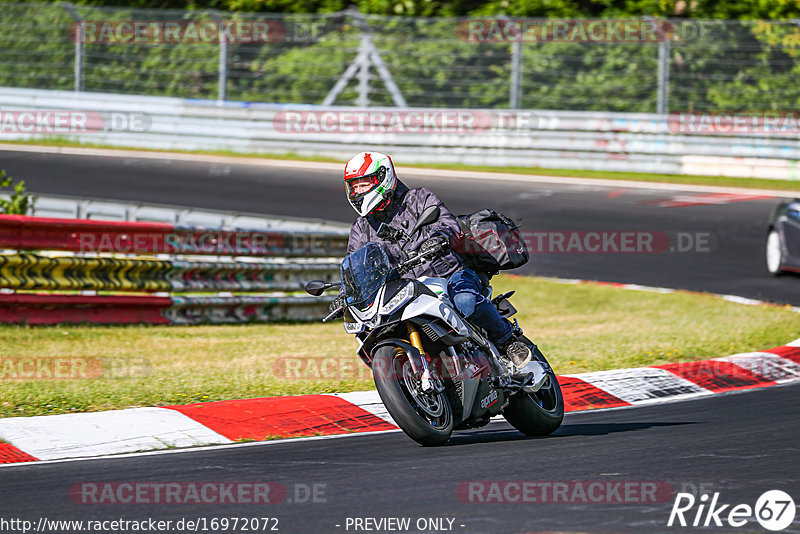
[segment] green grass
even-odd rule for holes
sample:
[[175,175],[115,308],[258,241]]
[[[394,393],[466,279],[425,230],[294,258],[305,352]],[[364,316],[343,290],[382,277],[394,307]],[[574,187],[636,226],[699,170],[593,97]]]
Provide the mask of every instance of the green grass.
[[[93,411],[142,406],[153,406],[266,396],[373,389],[367,368],[354,356],[356,341],[337,324],[289,324],[191,327],[165,326],[102,327],[96,326],[0,327],[0,371],[5,377],[8,358],[53,358],[74,357],[135,364],[93,379],[12,381],[0,378],[0,417]],[[536,341],[559,374],[697,360],[778,346],[800,336],[800,315],[782,307],[738,305],[709,295],[647,293],[591,284],[571,285],[533,278],[502,276],[495,279],[495,291],[517,290],[512,300],[520,311],[518,318],[527,335]],[[280,365],[275,362],[283,357],[298,366],[300,379],[283,379]],[[306,365],[326,361],[331,367]]]
[[[800,181],[751,178],[740,178],[720,176],[681,175],[667,174],[626,172],[537,168],[539,167],[498,167],[455,164],[408,164],[398,161],[400,167],[409,167],[518,174],[590,178],[682,184],[764,189],[780,191],[800,191]],[[187,151],[174,150],[170,152],[256,158],[281,159],[287,160],[329,162],[343,164],[343,160],[325,157],[306,156],[295,154],[247,153],[221,150],[217,151]],[[98,148],[122,150],[133,150],[143,152],[163,152],[156,150],[119,147],[118,146],[77,142],[72,140],[55,136],[31,141],[3,141],[3,144],[14,144]]]

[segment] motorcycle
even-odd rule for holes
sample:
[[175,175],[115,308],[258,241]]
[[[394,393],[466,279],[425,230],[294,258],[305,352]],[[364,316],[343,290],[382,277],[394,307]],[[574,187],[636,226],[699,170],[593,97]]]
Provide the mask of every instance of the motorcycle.
[[[499,351],[484,331],[460,315],[447,293],[447,279],[430,277],[402,278],[417,266],[434,259],[447,250],[446,246],[410,255],[399,265],[393,266],[379,243],[369,242],[345,257],[340,266],[341,282],[309,281],[304,288],[310,295],[319,296],[329,289],[344,286],[344,305],[324,318],[323,323],[343,314],[345,331],[356,336],[359,344],[358,355],[371,369],[376,388],[385,407],[399,427],[412,439],[424,446],[442,445],[449,440],[453,431],[485,426],[494,416],[501,415],[515,428],[528,436],[548,436],[560,426],[564,413],[563,396],[554,372],[537,346],[522,335],[515,319],[513,328],[532,353],[532,360],[519,369]],[[433,206],[423,211],[409,233],[384,224],[377,230],[379,238],[396,243],[408,238],[421,228],[438,220],[440,208]],[[509,318],[518,311],[509,302],[512,291],[490,299],[502,316]]]

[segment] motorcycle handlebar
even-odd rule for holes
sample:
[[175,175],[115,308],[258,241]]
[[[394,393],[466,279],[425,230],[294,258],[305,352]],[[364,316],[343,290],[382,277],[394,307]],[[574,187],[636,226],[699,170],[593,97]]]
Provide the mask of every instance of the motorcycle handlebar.
[[337,317],[344,310],[344,306],[338,308],[329,314],[324,318],[322,320],[323,323],[327,322]]
[[447,246],[440,246],[421,253],[405,261],[398,267],[398,271],[404,274],[410,271],[412,268],[426,260],[432,259],[447,249]]

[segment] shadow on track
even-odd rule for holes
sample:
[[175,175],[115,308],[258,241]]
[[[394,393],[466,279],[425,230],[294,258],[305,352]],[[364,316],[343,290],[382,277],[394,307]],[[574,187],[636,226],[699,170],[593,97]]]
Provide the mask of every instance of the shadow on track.
[[632,422],[630,423],[599,423],[577,424],[564,424],[550,436],[534,437],[528,437],[514,429],[508,428],[494,430],[480,429],[464,432],[456,432],[445,446],[455,446],[496,442],[549,439],[573,436],[596,436],[650,429],[651,428],[698,424],[698,422]]
[[665,427],[681,425],[699,424],[696,422],[633,422],[629,423],[599,423],[577,424],[564,424],[551,435],[554,437],[579,436],[585,436],[606,435],[615,433],[642,430],[657,427]]

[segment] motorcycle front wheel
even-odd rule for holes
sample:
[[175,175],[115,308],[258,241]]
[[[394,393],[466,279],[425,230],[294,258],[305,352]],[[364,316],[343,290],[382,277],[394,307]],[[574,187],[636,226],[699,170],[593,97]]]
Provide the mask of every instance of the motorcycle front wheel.
[[[515,428],[524,434],[530,436],[545,436],[551,434],[561,425],[564,415],[564,405],[562,393],[554,372],[551,370],[548,374],[548,381],[540,390],[534,393],[522,392],[509,398],[509,404],[502,413],[505,419]],[[529,340],[523,336],[522,340],[532,350],[533,358],[544,363],[548,363],[541,351]]]
[[374,353],[372,362],[373,376],[376,388],[388,412],[403,431],[414,440],[424,446],[434,446],[446,443],[453,432],[453,419],[452,410],[444,392],[432,395],[421,392],[421,383],[414,374],[407,354],[401,347],[383,346]]

